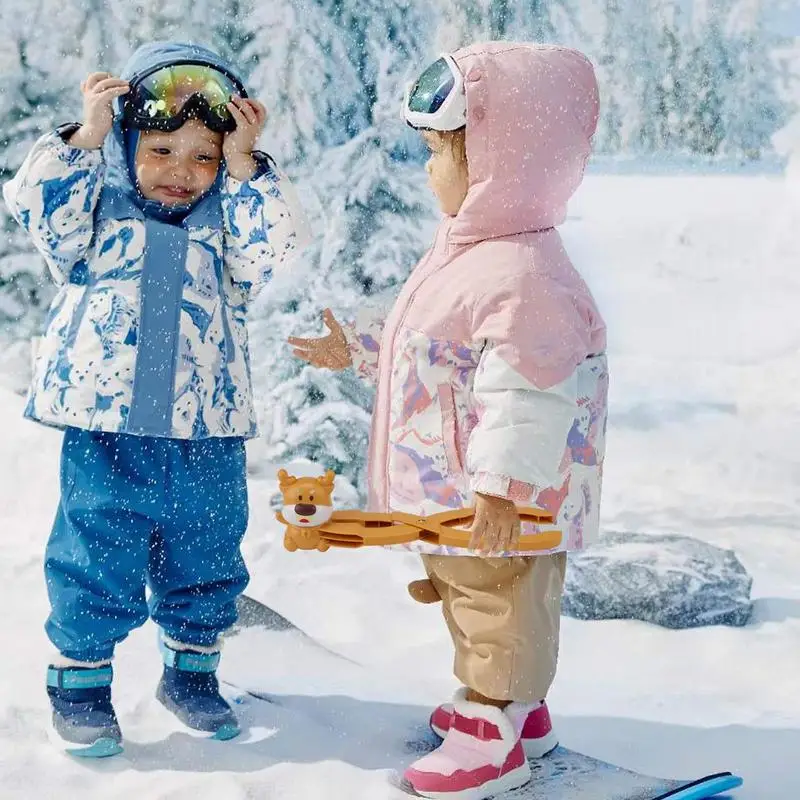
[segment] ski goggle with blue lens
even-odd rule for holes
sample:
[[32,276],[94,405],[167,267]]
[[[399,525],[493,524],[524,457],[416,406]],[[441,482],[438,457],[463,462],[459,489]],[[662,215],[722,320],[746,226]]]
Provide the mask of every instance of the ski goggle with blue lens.
[[423,71],[417,81],[409,86],[406,92],[404,103],[404,117],[408,125],[416,129],[443,131],[457,130],[466,124],[466,99],[463,77],[454,59],[449,54],[445,54]]
[[245,89],[234,76],[207,64],[187,62],[157,68],[132,81],[129,92],[121,98],[123,117],[127,126],[141,130],[159,130],[169,132],[177,130],[190,118],[197,118],[213,131],[223,133],[235,130],[236,123],[227,106],[234,95],[247,97]]

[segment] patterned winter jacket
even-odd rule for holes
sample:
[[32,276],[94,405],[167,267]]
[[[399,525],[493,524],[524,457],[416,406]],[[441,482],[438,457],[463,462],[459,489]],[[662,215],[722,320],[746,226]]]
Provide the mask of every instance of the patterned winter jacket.
[[[122,129],[117,121],[102,151],[81,150],[66,144],[58,132],[47,134],[36,143],[15,177],[2,188],[5,200],[14,217],[29,232],[58,287],[35,358],[34,375],[24,415],[52,426],[185,439],[255,436],[246,317],[249,300],[271,278],[272,270],[288,261],[308,239],[305,220],[291,185],[268,157],[260,157],[256,176],[242,183],[222,171],[213,190],[198,202],[181,224],[169,224],[151,216],[136,195],[128,172]],[[162,44],[141,47],[122,74],[128,79],[153,66],[187,57],[219,65],[216,55],[192,45]]]
[[[432,248],[413,271],[385,322],[365,314],[346,329],[356,370],[377,382],[369,457],[370,508],[425,514],[474,504],[474,491],[541,506],[552,512],[564,536],[556,550],[578,550],[597,537],[607,406],[606,329],[590,292],[570,262],[555,228],[565,218],[567,202],[581,181],[598,115],[598,97],[593,68],[581,54],[559,47],[495,44],[464,49],[454,56],[466,79],[468,116],[466,140],[471,188],[458,215],[443,221]],[[416,543],[397,547],[436,554],[469,555],[469,550]],[[523,533],[536,530],[526,522]]]

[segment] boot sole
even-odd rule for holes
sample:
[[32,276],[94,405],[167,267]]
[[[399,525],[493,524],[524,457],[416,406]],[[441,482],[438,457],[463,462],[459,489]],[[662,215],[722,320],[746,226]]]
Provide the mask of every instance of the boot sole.
[[417,795],[432,800],[486,800],[506,792],[522,787],[530,781],[532,773],[529,764],[525,761],[521,766],[496,779],[477,787],[447,792],[427,792],[423,790],[414,790]]
[[166,710],[170,712],[184,727],[189,734],[197,738],[209,739],[220,741],[228,741],[237,737],[242,732],[237,723],[225,723],[215,730],[209,730],[193,727],[185,722],[178,714],[177,708],[170,700],[159,685],[156,695],[156,698]]
[[47,730],[48,738],[53,746],[71,756],[81,758],[90,758],[94,759],[111,757],[122,753],[124,749],[122,742],[112,737],[101,736],[91,743],[77,743],[66,740],[56,731],[51,723]]

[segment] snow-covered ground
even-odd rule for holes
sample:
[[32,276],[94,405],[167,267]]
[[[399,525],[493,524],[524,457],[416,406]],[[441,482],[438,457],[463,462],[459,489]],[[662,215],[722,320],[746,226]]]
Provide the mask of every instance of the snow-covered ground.
[[[549,699],[564,745],[650,773],[679,778],[731,768],[744,776],[743,800],[784,800],[800,796],[800,622],[800,276],[795,232],[800,228],[800,209],[791,210],[779,176],[638,177],[590,175],[574,204],[563,234],[602,304],[610,327],[612,402],[603,515],[608,530],[677,531],[734,548],[755,578],[756,618],[747,628],[669,631],[634,622],[580,622],[564,618],[560,670]],[[135,632],[117,651],[115,700],[127,740],[126,756],[101,763],[74,762],[50,749],[44,731],[47,713],[42,674],[49,650],[41,627],[47,610],[40,560],[56,503],[58,434],[19,420],[23,400],[7,391],[0,393],[0,418],[5,419],[0,482],[0,591],[6,647],[0,664],[0,797],[5,798],[102,798],[372,800],[397,796],[385,783],[386,771],[414,758],[405,745],[424,724],[429,708],[452,692],[449,641],[436,609],[415,606],[405,595],[405,582],[421,573],[414,557],[376,551],[288,554],[282,547],[267,503],[275,486],[263,480],[252,484],[253,514],[245,548],[253,576],[248,593],[284,615],[307,634],[246,631],[228,641],[221,673],[226,680],[273,697],[272,704],[246,700],[240,710],[250,730],[234,743],[201,742],[186,736],[151,697],[160,669],[152,625]]]

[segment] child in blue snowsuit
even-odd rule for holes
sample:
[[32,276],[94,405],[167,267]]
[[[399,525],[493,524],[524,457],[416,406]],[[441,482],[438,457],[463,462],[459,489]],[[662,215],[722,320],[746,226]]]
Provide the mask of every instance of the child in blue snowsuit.
[[39,138],[17,174],[4,188],[5,202],[43,256],[58,288],[37,353],[25,417],[65,430],[61,458],[61,499],[44,559],[51,610],[45,629],[57,652],[46,674],[55,731],[71,753],[95,757],[120,752],[123,738],[110,700],[114,646],[149,617],[159,626],[164,669],[156,695],[185,725],[222,739],[238,734],[235,716],[219,692],[215,671],[220,657],[220,634],[236,620],[236,601],[249,579],[239,548],[247,525],[245,440],[256,435],[246,325],[248,303],[278,268],[306,244],[306,222],[291,186],[269,157],[252,149],[267,116],[262,104],[248,98],[237,73],[213,52],[194,45],[155,42],[137,50],[119,78],[96,72],[82,84],[85,120]]

